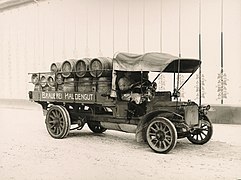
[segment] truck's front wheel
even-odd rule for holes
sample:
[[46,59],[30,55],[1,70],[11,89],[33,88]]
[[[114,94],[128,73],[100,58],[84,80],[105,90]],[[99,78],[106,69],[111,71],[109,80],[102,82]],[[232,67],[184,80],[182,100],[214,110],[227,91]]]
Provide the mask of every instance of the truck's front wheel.
[[156,117],[149,122],[146,132],[146,136],[147,142],[151,149],[158,153],[166,153],[173,149],[175,147],[177,140],[177,132],[172,122],[166,118],[162,117]]
[[201,145],[206,143],[211,139],[213,132],[213,128],[212,124],[209,119],[205,116],[200,120],[201,122],[201,127],[199,128],[197,128],[188,134],[187,139],[194,144],[198,144]]

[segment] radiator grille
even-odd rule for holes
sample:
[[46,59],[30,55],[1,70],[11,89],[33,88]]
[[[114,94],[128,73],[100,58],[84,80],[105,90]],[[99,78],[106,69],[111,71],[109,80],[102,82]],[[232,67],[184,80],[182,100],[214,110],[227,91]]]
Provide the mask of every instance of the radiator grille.
[[186,106],[185,109],[185,120],[188,125],[194,125],[198,124],[198,107],[197,105],[193,105],[191,106]]

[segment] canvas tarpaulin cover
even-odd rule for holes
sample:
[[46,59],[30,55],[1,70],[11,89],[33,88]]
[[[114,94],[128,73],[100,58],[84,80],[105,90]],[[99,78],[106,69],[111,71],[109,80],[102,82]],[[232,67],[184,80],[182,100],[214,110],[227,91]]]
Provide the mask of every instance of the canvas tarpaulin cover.
[[126,71],[145,71],[166,72],[177,72],[178,62],[180,59],[180,72],[183,73],[191,73],[197,69],[199,65],[200,61],[196,59],[179,58],[175,56],[169,54],[163,53],[148,53],[140,55],[127,53],[117,53],[113,60],[113,70]]
[[171,72],[190,73],[194,73],[198,68],[200,64],[200,60],[196,59],[179,58],[175,56],[169,54],[163,53],[159,53],[153,52],[155,53],[136,54],[126,53],[118,53],[114,56],[113,61],[112,87],[112,91],[111,96],[115,97],[116,82],[115,84],[116,78],[116,72],[119,71],[142,71],[163,72]]

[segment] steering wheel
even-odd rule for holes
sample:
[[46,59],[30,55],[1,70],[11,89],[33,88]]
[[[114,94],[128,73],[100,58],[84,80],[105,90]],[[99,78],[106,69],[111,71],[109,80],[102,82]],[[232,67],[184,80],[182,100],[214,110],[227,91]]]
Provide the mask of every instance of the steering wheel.
[[144,91],[144,97],[145,97],[150,100],[154,98],[156,89],[157,89],[157,85],[156,82],[152,82],[147,79],[143,79],[143,81],[140,81],[132,85],[132,89],[131,87],[132,90],[136,88],[137,89],[141,89],[142,91],[143,93]]
[[140,81],[133,84],[132,85],[131,89],[138,88],[146,88],[146,89],[153,84],[147,79],[143,79],[143,81]]

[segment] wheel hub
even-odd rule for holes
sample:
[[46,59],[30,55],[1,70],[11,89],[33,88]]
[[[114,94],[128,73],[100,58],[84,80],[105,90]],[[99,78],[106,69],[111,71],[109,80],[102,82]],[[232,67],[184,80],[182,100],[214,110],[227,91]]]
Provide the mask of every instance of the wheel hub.
[[159,130],[159,131],[156,132],[156,136],[157,140],[162,141],[165,139],[165,133],[164,132]]
[[57,118],[53,120],[54,125],[57,127],[60,125],[60,122]]

